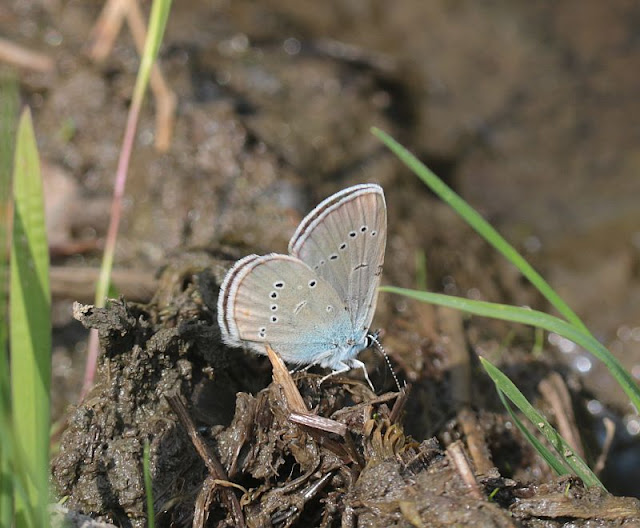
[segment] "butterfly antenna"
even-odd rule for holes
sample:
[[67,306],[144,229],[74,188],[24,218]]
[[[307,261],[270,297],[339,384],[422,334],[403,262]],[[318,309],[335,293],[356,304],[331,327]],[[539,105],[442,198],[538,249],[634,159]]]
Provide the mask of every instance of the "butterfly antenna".
[[377,338],[378,334],[377,332],[374,334],[369,334],[368,337],[370,339],[371,343],[375,344],[377,349],[381,352],[384,357],[390,371],[392,375],[399,392],[402,392],[402,389],[396,374],[393,368],[389,358],[386,352],[380,343]]

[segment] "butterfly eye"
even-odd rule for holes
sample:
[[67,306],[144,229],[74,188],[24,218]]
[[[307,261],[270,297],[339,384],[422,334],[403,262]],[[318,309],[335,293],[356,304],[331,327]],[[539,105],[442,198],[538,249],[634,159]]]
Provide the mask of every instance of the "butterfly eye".
[[278,307],[276,304],[272,304],[274,305],[270,305],[272,306],[270,307],[272,311],[277,311]]
[[277,299],[278,295],[277,292],[273,291],[270,294],[270,298],[275,299]]
[[362,225],[364,226],[361,226],[360,231],[364,233],[365,232],[366,232],[368,228],[366,225]]
[[351,231],[350,233],[349,231],[349,237],[354,238],[358,235],[357,234],[355,231]]
[[373,237],[377,235],[377,231],[373,230],[371,233],[372,238]]
[[273,315],[272,317],[271,315],[271,321],[272,323],[276,323],[278,320],[277,316]]

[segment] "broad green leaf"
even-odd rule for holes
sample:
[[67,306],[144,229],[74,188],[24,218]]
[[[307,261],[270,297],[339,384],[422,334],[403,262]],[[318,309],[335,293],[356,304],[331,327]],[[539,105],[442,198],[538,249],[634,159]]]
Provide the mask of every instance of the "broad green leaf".
[[9,247],[11,223],[11,177],[18,103],[18,90],[16,78],[9,74],[0,74],[0,428],[1,432],[0,441],[0,526],[10,526],[13,518],[13,477],[11,465],[12,455],[11,438],[8,433],[10,429],[10,392],[9,359],[7,354],[8,336]]
[[27,525],[31,510],[37,512],[40,525],[45,527],[47,520],[49,453],[51,354],[51,333],[49,273],[49,260],[46,234],[40,165],[30,113],[27,108],[22,114],[19,125],[16,146],[13,183],[14,208],[11,259],[10,301],[11,383],[13,432],[16,440],[14,447],[15,453],[28,478],[28,504],[20,495],[16,495],[16,525]]

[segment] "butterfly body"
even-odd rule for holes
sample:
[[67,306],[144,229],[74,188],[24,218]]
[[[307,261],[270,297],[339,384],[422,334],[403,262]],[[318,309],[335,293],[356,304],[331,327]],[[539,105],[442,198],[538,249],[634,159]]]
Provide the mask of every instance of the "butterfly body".
[[373,184],[364,184],[345,189],[324,200],[303,220],[289,243],[289,254],[250,255],[240,260],[229,270],[221,287],[218,303],[218,320],[224,342],[231,346],[248,348],[259,354],[265,354],[268,343],[285,361],[297,365],[317,365],[341,373],[355,367],[367,370],[355,356],[368,345],[367,335],[375,309],[386,240],[386,208],[382,188]]

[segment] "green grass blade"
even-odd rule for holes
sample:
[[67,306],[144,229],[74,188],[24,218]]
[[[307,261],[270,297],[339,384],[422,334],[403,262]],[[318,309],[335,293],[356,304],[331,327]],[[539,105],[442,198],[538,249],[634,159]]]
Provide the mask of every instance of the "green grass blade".
[[640,388],[635,380],[624,368],[617,358],[589,333],[584,332],[563,320],[545,313],[529,309],[501,304],[478,301],[429,292],[419,291],[389,286],[382,286],[379,291],[398,294],[424,302],[445,306],[464,311],[471,314],[525,324],[556,333],[572,341],[591,353],[598,359],[603,362],[635,406],[640,410]]
[[0,438],[0,526],[10,526],[13,516],[13,478],[11,466],[11,439],[7,433],[10,428],[10,393],[9,360],[7,353],[8,339],[8,296],[9,274],[9,248],[11,220],[10,215],[11,177],[18,104],[19,103],[17,82],[14,76],[7,74],[0,74],[0,268],[0,427],[2,434]]
[[426,290],[428,283],[428,274],[426,254],[424,250],[417,250],[415,256],[415,261],[416,275],[415,279],[416,289],[421,290]]
[[[146,89],[148,85],[152,67],[156,59],[166,25],[171,5],[171,0],[154,0],[152,5],[147,36],[138,72],[128,119],[124,142],[119,160],[114,197],[124,191],[127,170],[132,146],[133,138],[137,125],[138,114],[140,110]],[[114,233],[110,225],[96,291],[95,302],[96,306],[103,306],[110,286],[110,279],[113,266],[115,247],[115,241],[119,220],[113,221],[114,225]]]
[[452,207],[464,220],[520,270],[520,271],[565,318],[575,326],[588,333],[587,328],[580,319],[532,266],[476,211],[470,206],[411,153],[387,134],[374,127],[371,132],[378,138],[437,195],[446,203]]
[[143,468],[145,487],[146,500],[147,506],[148,528],[155,528],[155,517],[151,474],[150,463],[150,448],[148,440],[145,439],[143,455]]
[[[128,173],[128,169],[134,142],[140,113],[145,92],[164,32],[171,5],[171,0],[154,0],[152,5],[149,26],[134,90],[132,102],[129,109],[122,145],[120,151],[116,173],[109,225],[108,227],[98,281],[96,286],[95,305],[99,307],[104,306],[105,300],[110,287],[116,245],[122,211],[122,204]],[[89,335],[88,352],[81,398],[85,396],[92,385],[97,365],[98,349],[98,338],[96,330],[92,330]]]
[[38,511],[34,508],[27,508],[21,512],[21,517],[19,522],[14,523],[14,503],[20,501],[24,504],[30,504],[29,490],[31,481],[24,463],[24,454],[21,454],[16,448],[18,443],[13,431],[11,424],[6,424],[6,428],[0,431],[0,441],[3,445],[2,456],[6,458],[5,473],[3,476],[3,485],[7,486],[8,490],[3,490],[12,500],[7,506],[7,510],[2,512],[1,516],[3,520],[7,519],[7,524],[0,525],[4,528],[4,526],[15,526],[16,528],[27,527],[38,527],[42,525],[42,516],[38,517]]
[[537,428],[560,456],[558,464],[563,460],[573,472],[582,479],[587,487],[597,486],[606,490],[603,485],[585,462],[559,434],[549,423],[544,416],[531,405],[506,375],[484,358],[480,357],[482,365],[495,384],[498,391],[503,393]]
[[504,394],[501,390],[496,387],[498,395],[507,411],[518,428],[528,441],[536,450],[553,470],[559,475],[571,474],[571,470],[560,457],[556,455],[550,450],[534,435],[524,425],[514,412]]
[[171,6],[171,0],[154,0],[152,6],[149,22],[149,26],[135,88],[134,89],[134,98],[142,98],[150,77],[152,67],[156,59],[164,33]]
[[51,363],[51,336],[49,272],[49,260],[44,217],[44,209],[39,158],[30,113],[27,108],[21,116],[17,135],[13,182],[14,210],[10,273],[10,318],[12,414],[16,443],[13,449],[20,450],[19,457],[29,478],[27,504],[20,496],[16,496],[16,526],[28,524],[29,510],[35,511],[41,527],[46,526],[48,495]]

